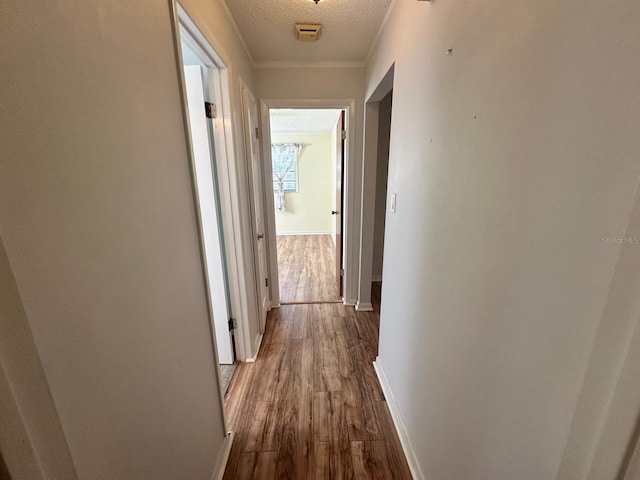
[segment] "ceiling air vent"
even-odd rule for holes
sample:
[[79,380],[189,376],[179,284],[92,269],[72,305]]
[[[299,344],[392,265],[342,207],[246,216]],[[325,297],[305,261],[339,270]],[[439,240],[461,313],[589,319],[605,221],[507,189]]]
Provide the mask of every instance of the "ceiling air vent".
[[295,24],[296,37],[299,41],[308,42],[314,42],[318,40],[320,32],[321,25],[317,24]]

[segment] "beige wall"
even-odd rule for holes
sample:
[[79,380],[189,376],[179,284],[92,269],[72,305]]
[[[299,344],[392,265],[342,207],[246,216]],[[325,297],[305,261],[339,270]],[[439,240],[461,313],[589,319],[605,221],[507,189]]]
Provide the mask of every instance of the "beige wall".
[[0,421],[0,449],[13,478],[27,480],[44,478],[77,479],[74,467],[33,339],[1,238],[0,239]]
[[640,360],[640,252],[640,195],[636,195],[634,210],[629,220],[627,230],[618,236],[604,235],[601,241],[603,248],[620,248],[616,268],[589,361],[589,367],[585,377],[558,479],[584,478],[590,480],[615,478],[624,459],[630,440],[637,425],[640,408],[640,385],[638,367]]
[[[379,362],[386,373],[417,462],[425,478],[452,479],[475,478],[544,480],[585,478],[594,447],[572,449],[571,465],[564,469],[564,450],[583,426],[571,427],[595,345],[600,342],[599,329],[616,269],[620,246],[602,244],[601,237],[625,234],[640,173],[640,127],[638,78],[640,56],[632,54],[640,43],[637,9],[630,3],[618,3],[614,9],[579,0],[528,2],[421,2],[398,0],[367,68],[367,96],[395,61],[395,73],[388,190],[398,194],[396,215],[387,214]],[[593,435],[599,436],[607,405],[587,402],[595,411]],[[617,370],[605,363],[598,375],[609,376]],[[607,355],[620,346],[619,340],[605,349]],[[640,251],[637,246],[626,253],[636,258]],[[624,341],[630,342],[631,329],[625,327]],[[622,322],[632,322],[631,310]]]
[[288,134],[284,133],[276,134],[271,134],[272,143],[300,143],[304,145],[298,163],[298,191],[285,193],[286,211],[280,211],[276,208],[275,213],[277,234],[306,233],[331,233],[331,172],[333,167],[331,134]]
[[[223,443],[224,429],[207,307],[181,101],[168,2],[105,3],[90,0],[85,2],[4,2],[0,8],[3,38],[0,44],[2,94],[0,124],[0,230],[18,296],[2,296],[2,311],[12,319],[0,322],[0,336],[4,337],[10,324],[32,335],[33,346],[11,351],[1,344],[3,369],[23,358],[40,360],[44,377],[33,403],[46,405],[45,386],[49,391],[79,479],[210,479]],[[234,102],[238,105],[238,73],[252,86],[251,70],[219,1],[188,0],[187,9],[209,25],[204,33],[215,33],[234,69]],[[43,411],[21,410],[27,430]],[[2,285],[12,282],[9,269],[1,267]],[[55,415],[49,408],[46,419],[55,431]],[[2,445],[8,466],[14,461]],[[72,478],[71,473],[50,478]]]

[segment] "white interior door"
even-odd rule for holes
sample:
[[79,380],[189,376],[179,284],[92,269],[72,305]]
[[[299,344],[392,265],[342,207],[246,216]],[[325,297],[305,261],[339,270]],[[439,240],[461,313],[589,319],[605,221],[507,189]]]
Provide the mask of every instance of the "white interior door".
[[232,364],[234,360],[232,340],[228,325],[230,317],[224,262],[224,252],[221,240],[221,222],[219,214],[213,163],[215,152],[212,145],[213,139],[210,134],[210,122],[205,113],[205,89],[202,66],[184,66],[190,126],[195,165],[194,166],[199,206],[209,293],[212,305],[215,337],[220,364]]
[[248,166],[250,178],[250,188],[252,200],[253,233],[254,237],[254,259],[256,266],[256,283],[258,295],[260,326],[263,330],[269,303],[269,296],[267,266],[265,238],[264,200],[262,182],[262,167],[259,146],[258,113],[258,104],[256,98],[248,89],[243,87],[242,95],[245,129],[245,135],[248,153]]

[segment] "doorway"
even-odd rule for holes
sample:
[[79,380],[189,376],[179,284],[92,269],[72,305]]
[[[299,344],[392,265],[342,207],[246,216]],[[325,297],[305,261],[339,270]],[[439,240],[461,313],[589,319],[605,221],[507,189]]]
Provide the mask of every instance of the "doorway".
[[273,197],[280,304],[328,302],[341,302],[342,292],[342,194],[344,151],[345,112],[341,109],[321,108],[273,108],[269,110],[271,169],[270,190]]
[[384,243],[387,207],[387,191],[389,156],[389,149],[391,126],[391,116],[393,89],[380,101],[378,109],[378,142],[376,167],[373,240],[372,277],[372,307],[379,312],[381,302],[382,278],[384,259]]
[[375,307],[380,308],[382,293],[384,246],[384,240],[387,215],[395,214],[396,202],[396,193],[387,191],[392,113],[394,66],[392,66],[365,104],[365,118],[362,208],[361,214],[362,222],[360,245],[361,258],[360,267],[360,278],[356,311],[373,311]]
[[197,204],[206,283],[210,312],[212,320],[211,328],[219,365],[218,376],[222,394],[226,393],[235,368],[236,356],[236,345],[232,320],[233,314],[228,275],[227,255],[224,237],[224,227],[220,189],[218,155],[222,151],[218,143],[224,142],[224,134],[220,125],[215,123],[216,113],[216,105],[221,103],[220,76],[218,67],[181,23],[179,27],[183,78],[185,91],[188,126],[193,163],[192,170]]

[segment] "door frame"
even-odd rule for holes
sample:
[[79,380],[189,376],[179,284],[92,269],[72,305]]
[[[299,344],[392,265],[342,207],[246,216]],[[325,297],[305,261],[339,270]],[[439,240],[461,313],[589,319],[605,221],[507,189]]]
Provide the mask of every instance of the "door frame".
[[359,242],[360,257],[359,272],[359,280],[356,310],[361,311],[374,311],[371,299],[373,252],[373,237],[375,221],[375,208],[376,182],[378,155],[378,138],[379,108],[380,102],[393,88],[395,63],[389,69],[371,95],[365,101],[364,135],[361,216],[362,221]]
[[[250,225],[252,254],[254,266],[255,306],[258,316],[258,330],[260,334],[256,340],[257,345],[253,351],[258,351],[266,325],[266,313],[273,308],[272,301],[263,313],[261,286],[263,280],[260,276],[258,237],[259,232],[256,231],[255,202],[255,192],[253,186],[253,174],[251,138],[253,134],[249,129],[249,119],[246,112],[249,106],[245,105],[244,96],[246,92],[256,99],[258,109],[260,105],[254,94],[244,81],[240,78],[241,112],[243,131],[243,138],[245,145],[245,166],[247,173],[247,189],[249,196],[249,208],[251,219]],[[264,195],[265,181],[264,167],[261,172],[260,180],[262,184],[262,203],[264,227],[267,230],[267,221]],[[269,254],[266,233],[264,233],[265,249],[265,274],[268,280],[272,278],[269,273]],[[262,145],[258,140],[259,156],[258,162],[262,163],[263,159],[261,155]],[[260,123],[260,114],[258,110],[256,120]],[[271,290],[269,286],[269,300],[271,301]],[[259,124],[255,126],[259,133],[260,128]]]
[[[236,358],[240,361],[251,360],[253,347],[249,334],[249,319],[254,313],[251,294],[247,288],[252,282],[250,272],[253,266],[245,260],[248,248],[243,241],[244,235],[244,223],[248,221],[246,217],[243,200],[247,189],[242,185],[243,171],[235,162],[237,155],[242,154],[242,135],[232,113],[240,110],[239,99],[233,93],[234,78],[229,57],[210,30],[204,27],[207,23],[176,0],[169,0],[171,8],[178,79],[188,152],[189,157],[193,162],[193,153],[191,148],[185,82],[182,71],[182,55],[180,43],[183,39],[202,60],[206,66],[217,71],[213,78],[217,113],[215,120],[220,128],[214,128],[214,138],[220,193],[220,204],[226,252],[231,306],[235,321],[235,336]],[[218,364],[218,358],[212,331],[212,338],[216,368]],[[192,186],[197,209],[195,182]],[[223,396],[221,391],[221,404],[224,405]]]
[[[180,28],[187,33],[193,42],[189,44],[196,54],[202,54],[210,64],[205,65],[217,69],[218,94],[215,99],[217,110],[216,120],[221,123],[220,135],[215,137],[221,209],[225,246],[228,259],[229,290],[231,298],[231,307],[235,321],[236,360],[248,362],[255,361],[259,344],[260,333],[251,339],[250,321],[254,321],[257,314],[255,306],[255,294],[253,286],[254,266],[251,260],[251,246],[247,238],[247,230],[250,224],[249,209],[246,198],[248,194],[245,180],[246,172],[243,163],[235,160],[244,156],[244,143],[241,122],[237,113],[241,111],[240,90],[238,84],[240,77],[234,74],[230,59],[224,48],[210,29],[206,20],[177,0],[168,0],[172,9],[177,68],[182,67],[182,55],[180,49]],[[186,102],[184,80],[181,73],[178,79],[182,98],[183,116],[187,122]],[[187,127],[184,132],[189,133]]]
[[263,167],[263,186],[265,194],[265,208],[266,229],[265,236],[267,241],[269,284],[272,307],[280,306],[280,302],[274,197],[265,193],[272,191],[272,184],[271,133],[269,110],[283,108],[294,109],[340,109],[346,111],[345,120],[345,129],[347,133],[344,163],[343,202],[344,207],[343,218],[342,246],[343,256],[343,302],[346,306],[355,304],[350,299],[356,298],[359,263],[357,239],[354,232],[358,228],[351,228],[350,225],[359,225],[359,212],[355,209],[356,201],[355,195],[358,191],[356,175],[355,134],[356,116],[355,99],[262,99],[261,103],[262,142],[264,163]]
[[[211,77],[217,76],[217,70],[199,65],[183,65],[183,72],[186,82],[190,120],[189,127],[191,133],[199,131],[201,135],[191,138],[194,155],[198,150],[197,144],[201,136],[206,138],[207,148],[206,155],[201,151],[202,157],[193,162],[193,172],[196,182],[199,215],[198,219],[202,230],[203,251],[206,267],[206,280],[213,316],[214,339],[218,348],[218,364],[235,364],[235,340],[233,331],[228,328],[228,321],[232,316],[226,250],[222,236],[224,231],[219,205],[220,199],[216,168],[217,159],[215,151],[215,131],[210,124],[206,114],[205,102],[215,101],[215,86]],[[209,187],[213,196],[213,205],[203,205],[203,199]],[[190,87],[189,83],[199,81],[199,85]],[[199,144],[200,149],[204,148],[204,144]],[[208,211],[208,216],[202,214]]]

